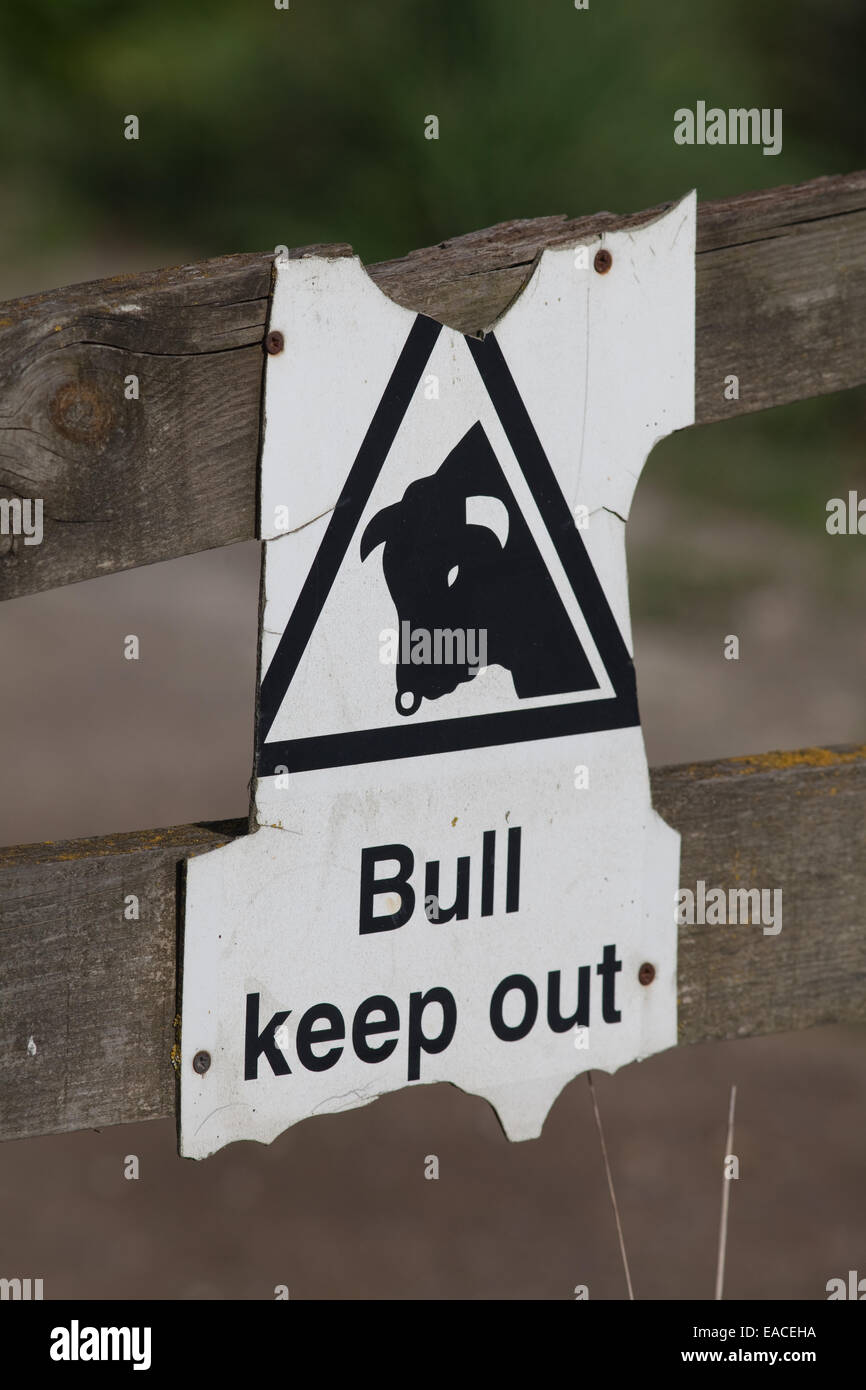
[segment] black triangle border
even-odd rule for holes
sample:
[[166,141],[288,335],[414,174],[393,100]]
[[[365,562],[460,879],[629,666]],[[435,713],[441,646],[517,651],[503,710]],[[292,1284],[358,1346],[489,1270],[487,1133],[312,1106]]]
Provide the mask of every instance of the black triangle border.
[[285,767],[291,773],[639,726],[639,716],[634,665],[564,497],[494,334],[465,340],[575,594],[613,688],[615,696],[531,709],[509,711],[268,743],[267,738],[355,532],[368,499],[393,444],[443,326],[425,315],[417,314],[339,498],[318,551],[260,688],[256,748],[256,776],[266,777]]

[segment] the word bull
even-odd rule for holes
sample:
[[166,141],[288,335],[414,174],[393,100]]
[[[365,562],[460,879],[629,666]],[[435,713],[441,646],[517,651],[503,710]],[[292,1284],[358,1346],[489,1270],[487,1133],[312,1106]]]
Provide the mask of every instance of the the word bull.
[[[363,934],[396,929],[408,922],[415,910],[416,894],[410,880],[415,868],[415,857],[409,846],[396,843],[361,849],[360,907],[359,933]],[[433,923],[468,919],[470,908],[470,856],[460,856],[457,861],[455,896],[450,906],[444,907],[440,900],[440,860],[431,860],[424,865],[424,911],[428,920]],[[495,889],[496,831],[488,830],[482,836],[480,893],[478,903],[480,916],[488,917],[494,914]],[[505,911],[511,913],[519,910],[521,827],[513,827],[508,830],[505,884]],[[379,895],[396,895],[400,904],[386,914],[374,915],[375,898]],[[376,876],[377,865],[395,862],[398,867],[396,873],[381,877]]]

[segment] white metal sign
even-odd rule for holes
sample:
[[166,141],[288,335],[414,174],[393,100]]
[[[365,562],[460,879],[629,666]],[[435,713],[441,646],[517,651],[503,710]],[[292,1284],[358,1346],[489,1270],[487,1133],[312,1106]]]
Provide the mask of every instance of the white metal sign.
[[[636,697],[626,579],[624,523],[644,460],[657,439],[694,421],[694,194],[651,224],[578,247],[543,252],[523,293],[483,339],[468,337],[393,304],[354,259],[302,258],[278,266],[271,321],[285,345],[267,364],[261,500],[265,560],[254,802],[257,827],[250,836],[187,863],[182,1016],[181,1153],[198,1159],[239,1138],[266,1141],[304,1117],[356,1107],[402,1086],[446,1080],[490,1100],[511,1140],[536,1137],[560,1088],[589,1066],[609,1071],[674,1044],[676,1029],[676,892],[680,838],[653,813]],[[612,258],[605,274],[593,268],[598,245]]]

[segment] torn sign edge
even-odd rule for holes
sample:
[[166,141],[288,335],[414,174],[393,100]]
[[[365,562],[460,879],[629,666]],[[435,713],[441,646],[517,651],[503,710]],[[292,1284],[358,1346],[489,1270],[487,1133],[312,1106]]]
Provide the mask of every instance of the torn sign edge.
[[[641,225],[622,229],[610,228],[552,247],[541,247],[535,255],[524,283],[494,320],[478,333],[467,333],[434,316],[399,303],[378,285],[357,255],[308,255],[275,263],[267,333],[280,322],[291,322],[290,295],[295,286],[292,279],[301,273],[308,278],[330,270],[351,277],[357,289],[404,326],[403,340],[417,317],[428,318],[441,330],[471,340],[481,340],[505,327],[510,316],[535,294],[544,270],[552,259],[572,257],[581,249],[609,250],[613,257],[612,272],[616,274],[622,254],[636,238],[669,222],[672,231],[671,248],[680,238],[683,228],[688,226],[686,247],[693,267],[691,288],[692,314],[692,335],[690,347],[691,406],[683,420],[671,429],[661,429],[648,446],[644,458],[648,457],[654,445],[676,430],[694,424],[694,276],[697,194],[694,189]],[[258,538],[267,544],[284,539],[334,511],[339,496],[328,497],[321,506],[304,515],[288,531],[265,525],[264,491],[267,484],[268,440],[277,434],[268,431],[269,397],[276,389],[271,368],[279,363],[280,354],[265,361],[260,442],[258,513]],[[625,523],[637,481],[635,476],[630,496],[618,508],[606,508]],[[601,275],[590,266],[584,273],[603,282],[611,272]],[[605,509],[603,501],[593,511]]]

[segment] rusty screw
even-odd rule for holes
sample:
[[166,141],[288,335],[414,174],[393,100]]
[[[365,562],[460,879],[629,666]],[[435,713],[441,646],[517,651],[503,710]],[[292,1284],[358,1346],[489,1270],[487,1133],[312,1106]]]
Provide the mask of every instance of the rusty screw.
[[649,962],[644,962],[640,967],[638,973],[638,978],[641,985],[646,986],[652,983],[655,977],[656,973],[655,967]]
[[594,260],[594,268],[598,274],[606,274],[610,269],[612,265],[612,254],[606,249],[599,249],[595,255]]
[[211,1055],[206,1051],[202,1050],[195,1054],[192,1065],[195,1072],[201,1075],[205,1074],[210,1067],[211,1063]]
[[266,335],[265,342],[265,347],[268,354],[275,355],[283,351],[284,347],[284,336],[279,330],[272,330]]

